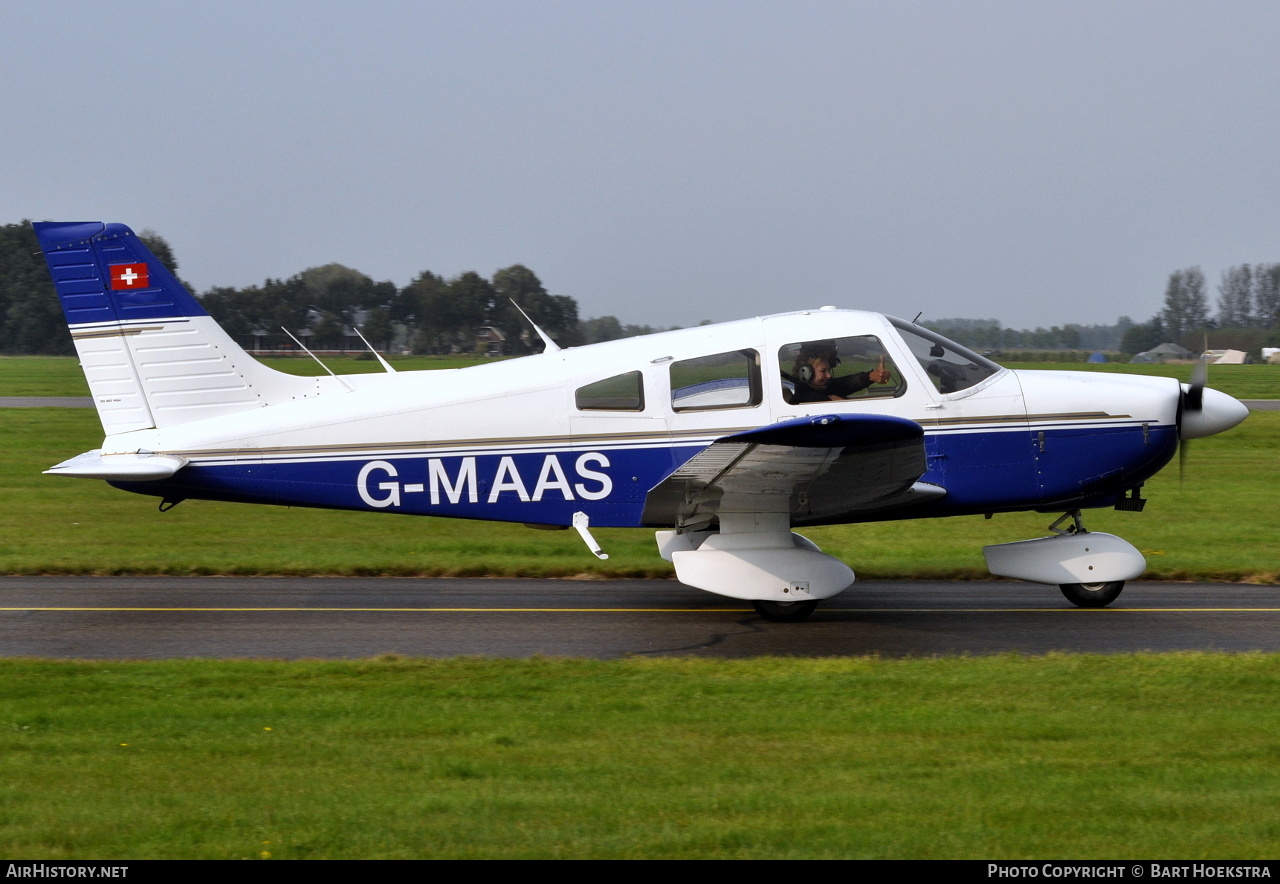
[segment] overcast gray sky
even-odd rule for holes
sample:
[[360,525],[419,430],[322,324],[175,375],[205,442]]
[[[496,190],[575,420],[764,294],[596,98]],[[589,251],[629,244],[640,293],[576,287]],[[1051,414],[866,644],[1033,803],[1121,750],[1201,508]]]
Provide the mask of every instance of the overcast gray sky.
[[153,228],[168,239],[193,286],[249,285],[334,260],[403,285],[424,268],[446,276],[524,263],[554,292],[577,298],[583,316],[616,315],[625,322],[682,325],[830,304],[929,317],[994,317],[1015,328],[1147,318],[1159,309],[1169,272],[1198,263],[1215,289],[1229,264],[1280,261],[1280,4],[1267,2],[555,2],[89,2],[7,4],[0,36],[0,220],[106,220]]

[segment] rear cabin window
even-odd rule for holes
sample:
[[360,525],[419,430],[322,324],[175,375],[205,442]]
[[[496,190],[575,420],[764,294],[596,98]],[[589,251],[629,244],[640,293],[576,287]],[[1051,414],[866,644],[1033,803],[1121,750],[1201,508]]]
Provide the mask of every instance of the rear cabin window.
[[906,391],[905,379],[877,337],[871,335],[791,343],[780,348],[779,359],[783,399],[790,404],[897,397]]
[[607,378],[578,388],[575,395],[576,405],[579,410],[619,411],[643,411],[644,407],[643,380],[641,371],[634,371]]
[[669,368],[673,411],[679,411],[750,407],[761,403],[760,357],[756,350],[738,350],[673,362]]

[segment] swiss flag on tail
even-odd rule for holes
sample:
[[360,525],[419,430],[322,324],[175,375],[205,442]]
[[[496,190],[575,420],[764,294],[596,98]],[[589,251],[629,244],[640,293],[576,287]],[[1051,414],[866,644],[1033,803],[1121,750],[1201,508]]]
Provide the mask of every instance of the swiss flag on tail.
[[149,283],[147,263],[129,263],[127,264],[117,264],[109,266],[112,290],[126,290],[147,288]]

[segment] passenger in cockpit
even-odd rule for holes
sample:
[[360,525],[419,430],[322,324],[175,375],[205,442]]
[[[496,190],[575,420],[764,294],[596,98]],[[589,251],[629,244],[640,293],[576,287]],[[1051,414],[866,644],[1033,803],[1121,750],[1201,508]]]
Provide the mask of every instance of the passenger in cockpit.
[[839,401],[874,384],[885,384],[890,382],[890,372],[885,368],[884,355],[880,356],[878,368],[841,377],[834,377],[833,371],[840,361],[834,341],[818,341],[802,344],[792,374],[795,387],[788,400],[793,404],[826,401]]

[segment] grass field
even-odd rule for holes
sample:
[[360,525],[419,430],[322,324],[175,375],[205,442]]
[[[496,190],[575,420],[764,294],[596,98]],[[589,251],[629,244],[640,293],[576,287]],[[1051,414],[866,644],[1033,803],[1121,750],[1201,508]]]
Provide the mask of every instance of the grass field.
[[878,660],[399,660],[299,663],[182,661],[139,663],[0,661],[0,857],[7,858],[583,858],[1275,858],[1280,844],[1280,656],[1175,654]]

